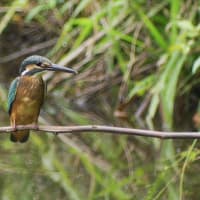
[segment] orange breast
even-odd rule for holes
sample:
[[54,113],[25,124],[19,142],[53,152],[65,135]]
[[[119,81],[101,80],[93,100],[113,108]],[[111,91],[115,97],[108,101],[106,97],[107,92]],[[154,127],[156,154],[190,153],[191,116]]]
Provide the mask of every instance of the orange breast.
[[22,76],[21,78],[20,76],[20,81],[17,90],[15,100],[13,103],[10,118],[11,116],[11,124],[14,125],[24,125],[33,123],[37,123],[37,121],[40,111],[41,106],[44,100],[45,87],[42,78],[40,77]]

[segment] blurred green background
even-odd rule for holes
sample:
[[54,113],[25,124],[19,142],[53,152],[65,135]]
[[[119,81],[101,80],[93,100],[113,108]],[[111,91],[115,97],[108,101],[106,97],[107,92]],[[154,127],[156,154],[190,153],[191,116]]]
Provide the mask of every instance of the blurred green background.
[[[199,74],[200,59],[199,55],[200,49],[200,6],[199,1],[185,0],[166,0],[162,1],[152,0],[43,0],[1,0],[0,7],[0,126],[9,126],[9,119],[6,109],[8,88],[10,83],[18,74],[19,65],[24,58],[33,54],[45,55],[53,61],[78,70],[79,75],[73,76],[60,73],[46,73],[44,77],[48,84],[48,94],[39,119],[40,124],[57,125],[78,125],[99,124],[147,129],[185,131],[197,130],[200,123],[199,109],[200,83]],[[53,135],[49,133],[31,134],[30,140],[24,144],[14,144],[10,142],[8,134],[2,134],[0,142],[0,199],[6,200],[49,199],[88,200],[132,200],[136,199],[151,200],[165,199],[176,200],[190,199],[199,200],[200,174],[199,161],[200,155],[199,142],[195,140],[162,140],[150,138],[111,135],[94,133]]]

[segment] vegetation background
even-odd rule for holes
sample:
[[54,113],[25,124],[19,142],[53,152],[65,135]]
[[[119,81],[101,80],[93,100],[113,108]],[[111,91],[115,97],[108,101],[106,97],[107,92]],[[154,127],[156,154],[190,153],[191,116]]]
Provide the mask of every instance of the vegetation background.
[[[97,124],[160,130],[197,130],[200,120],[198,112],[199,90],[200,42],[200,6],[199,1],[189,0],[165,0],[161,1],[153,0],[42,0],[1,0],[0,5],[0,126],[7,126],[9,121],[6,109],[8,87],[13,78],[17,76],[20,63],[25,57],[34,54],[44,55],[56,62],[78,70],[79,74],[75,76],[59,73],[55,74],[47,73],[43,76],[48,83],[48,95],[39,120],[40,124],[63,125],[74,125]],[[24,144],[14,144],[10,142],[7,134],[1,135],[0,146],[0,199],[7,200],[47,199],[92,200],[127,200],[140,199],[147,200],[168,199],[172,200],[199,199],[200,175],[199,161],[200,155],[199,142],[195,140],[162,140],[150,138],[107,135],[95,133],[55,135],[42,134],[31,134],[30,140]]]

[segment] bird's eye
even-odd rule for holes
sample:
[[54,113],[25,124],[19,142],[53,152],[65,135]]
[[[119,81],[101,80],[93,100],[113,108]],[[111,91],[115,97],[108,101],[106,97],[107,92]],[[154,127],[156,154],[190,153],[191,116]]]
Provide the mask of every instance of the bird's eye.
[[38,62],[37,65],[40,66],[42,65],[42,62]]

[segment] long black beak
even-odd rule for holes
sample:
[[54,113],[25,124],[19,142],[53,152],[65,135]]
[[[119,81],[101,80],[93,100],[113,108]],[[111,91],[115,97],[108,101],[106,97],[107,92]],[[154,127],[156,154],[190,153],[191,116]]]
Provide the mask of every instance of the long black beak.
[[69,73],[77,74],[78,72],[77,71],[70,68],[61,66],[56,64],[52,64],[51,66],[46,69],[46,70],[53,71],[57,71]]

